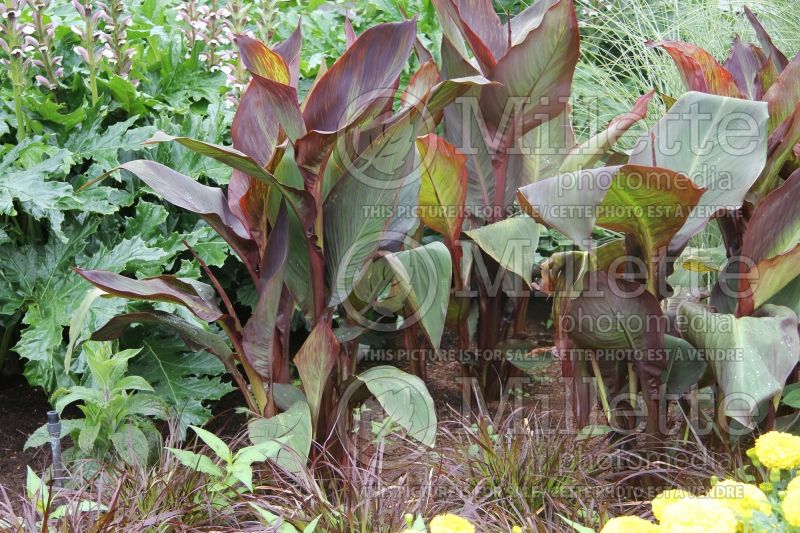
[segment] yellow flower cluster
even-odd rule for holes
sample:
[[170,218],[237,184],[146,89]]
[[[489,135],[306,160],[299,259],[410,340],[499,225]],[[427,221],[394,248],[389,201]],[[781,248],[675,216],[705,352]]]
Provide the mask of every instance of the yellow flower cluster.
[[800,437],[786,433],[775,431],[771,431],[757,438],[753,450],[753,452],[758,461],[768,469],[787,470],[800,467]]
[[781,523],[781,514],[786,524],[795,527],[800,527],[800,472],[788,484],[785,491],[776,491],[771,499],[757,486],[732,480],[726,480],[716,484],[705,495],[695,496],[685,491],[677,489],[666,490],[653,499],[651,503],[653,514],[658,524],[637,517],[627,516],[610,519],[604,526],[600,533],[725,533],[752,532],[757,530],[751,522],[755,513],[769,516],[774,523]]
[[763,491],[754,485],[739,482],[731,480],[726,480],[719,483],[709,491],[708,497],[718,500],[735,513],[737,519],[741,522],[749,521],[755,510],[766,515],[770,515],[772,511],[772,507]]
[[454,514],[443,514],[433,518],[430,523],[430,533],[475,533],[475,528],[473,524],[466,519]]
[[[782,503],[782,509],[786,522],[790,525],[796,527],[800,527],[800,489],[788,491]],[[800,478],[799,476],[795,481]]]
[[663,513],[660,531],[672,533],[736,533],[738,523],[734,512],[722,502],[712,498],[686,498],[666,507]]

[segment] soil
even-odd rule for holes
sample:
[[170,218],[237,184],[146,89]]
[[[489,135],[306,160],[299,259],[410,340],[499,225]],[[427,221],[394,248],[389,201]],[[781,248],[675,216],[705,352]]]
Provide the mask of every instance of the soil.
[[13,494],[23,494],[28,464],[37,472],[42,472],[49,462],[49,454],[46,448],[22,450],[29,435],[46,422],[46,414],[51,408],[44,392],[39,388],[31,388],[22,375],[8,377],[0,377],[0,485],[6,489],[13,501]]

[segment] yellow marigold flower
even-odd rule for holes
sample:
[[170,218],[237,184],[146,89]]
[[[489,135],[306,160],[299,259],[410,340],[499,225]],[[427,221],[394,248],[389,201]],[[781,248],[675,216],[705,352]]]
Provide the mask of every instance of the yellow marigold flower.
[[717,500],[708,498],[687,498],[676,502],[668,506],[664,511],[660,531],[670,533],[736,533],[738,524],[734,512]]
[[765,466],[770,469],[788,470],[800,466],[800,437],[786,433],[775,431],[771,431],[757,438],[755,445],[755,453],[759,461]]
[[[782,509],[787,523],[795,527],[800,527],[800,490],[796,489],[788,492],[782,504]],[[800,478],[796,478],[795,481]]]
[[466,518],[451,514],[443,514],[433,518],[430,523],[430,533],[475,533],[475,528]]
[[754,511],[758,511],[766,515],[770,515],[772,511],[772,507],[768,500],[766,495],[756,486],[732,480],[725,480],[712,487],[707,496],[719,501],[733,511],[741,522],[745,522],[750,519]]
[[658,526],[648,521],[636,516],[625,516],[613,518],[606,523],[600,533],[654,533],[658,531]]
[[786,488],[787,492],[800,491],[800,474],[790,481]]
[[661,522],[663,516],[664,510],[669,506],[680,500],[695,497],[690,493],[680,489],[669,489],[662,492],[653,499],[651,503],[652,510],[654,517]]

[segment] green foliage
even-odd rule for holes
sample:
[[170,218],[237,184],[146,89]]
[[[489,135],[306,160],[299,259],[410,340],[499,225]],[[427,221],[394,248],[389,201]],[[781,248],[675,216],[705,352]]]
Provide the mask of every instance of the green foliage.
[[[183,150],[146,148],[142,144],[158,128],[176,133],[197,132],[214,141],[224,140],[231,114],[226,111],[227,76],[200,59],[200,47],[190,52],[180,30],[175,3],[143,2],[130,6],[110,1],[108,9],[123,6],[116,16],[133,18],[114,27],[100,20],[97,31],[111,36],[97,50],[96,61],[91,65],[73,50],[83,40],[70,27],[83,31],[83,17],[70,3],[20,2],[20,25],[34,24],[41,12],[45,27],[32,35],[44,46],[24,52],[58,61],[61,67],[45,73],[43,64],[35,63],[11,86],[9,78],[0,75],[0,93],[4,102],[20,102],[23,122],[0,105],[0,255],[5,265],[0,274],[0,327],[3,333],[0,345],[0,370],[14,373],[19,356],[30,384],[44,387],[48,393],[78,384],[87,362],[80,346],[88,331],[96,329],[116,313],[134,308],[104,298],[94,301],[65,344],[65,329],[79,309],[89,285],[75,277],[71,267],[102,268],[117,272],[156,274],[167,270],[181,273],[182,277],[197,278],[200,271],[184,262],[189,255],[181,241],[185,238],[208,264],[222,267],[229,254],[228,247],[203,224],[170,216],[170,210],[145,199],[149,191],[126,179],[86,188],[86,184],[135,155],[148,153],[208,180],[228,180],[227,176]],[[187,391],[167,397],[174,413],[180,413],[183,426],[204,421],[209,415],[202,402],[219,397],[228,389],[219,382],[222,365],[201,366],[200,374],[171,372],[170,378],[153,382],[157,389],[169,382],[174,389]],[[163,338],[143,332],[152,356],[177,362],[190,351],[160,344]],[[129,69],[123,62],[108,60],[109,50],[118,45],[131,52]],[[145,350],[133,361],[134,366],[149,355]],[[64,368],[66,355],[74,355]],[[15,133],[20,142],[10,142]]]
[[254,445],[241,448],[235,453],[217,436],[199,427],[190,426],[204,444],[214,453],[214,458],[187,450],[172,448],[167,448],[183,465],[206,475],[211,479],[207,489],[212,493],[218,493],[218,499],[214,500],[217,505],[225,505],[226,498],[243,490],[253,491],[253,463],[260,462],[276,457],[280,451],[283,443],[282,439],[276,438],[270,439]]
[[[82,384],[63,389],[58,389],[53,396],[56,411],[61,414],[67,406],[77,403],[84,417],[80,419],[66,419],[61,423],[77,445],[72,458],[87,457],[101,463],[117,458],[127,463],[145,465],[152,453],[159,453],[161,437],[151,418],[165,419],[167,414],[165,405],[147,381],[141,376],[128,374],[128,361],[137,355],[138,350],[125,350],[113,353],[110,343],[88,343],[84,345],[88,376]],[[40,446],[48,442],[47,425],[38,429],[28,440],[25,447]]]

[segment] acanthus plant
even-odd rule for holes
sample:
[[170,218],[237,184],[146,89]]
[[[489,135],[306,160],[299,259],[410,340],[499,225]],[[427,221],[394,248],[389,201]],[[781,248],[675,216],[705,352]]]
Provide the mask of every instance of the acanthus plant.
[[102,53],[112,66],[115,74],[123,78],[128,78],[132,65],[132,57],[136,52],[135,48],[128,46],[127,29],[132,22],[132,16],[126,12],[124,3],[120,0],[108,0],[107,3],[97,2],[104,15],[105,22],[104,33],[99,36],[105,47]]
[[[233,174],[227,190],[206,186],[153,161],[137,160],[118,167],[134,173],[169,203],[200,215],[229,244],[246,267],[259,298],[250,317],[244,317],[208,267],[199,261],[212,286],[166,275],[138,280],[103,271],[77,270],[85,278],[108,294],[143,300],[166,301],[185,306],[203,321],[218,324],[227,336],[230,346],[218,335],[193,326],[178,317],[155,310],[117,316],[93,335],[97,339],[115,339],[131,322],[157,323],[175,332],[191,346],[219,355],[241,390],[251,410],[279,423],[278,411],[296,408],[298,399],[319,443],[334,437],[341,399],[348,385],[362,383],[376,396],[390,415],[416,439],[431,445],[435,434],[435,410],[422,381],[388,365],[357,374],[357,338],[385,316],[374,309],[391,309],[396,321],[419,321],[433,347],[438,347],[449,295],[451,270],[447,251],[439,242],[413,248],[411,236],[420,223],[413,215],[420,188],[416,139],[434,126],[433,119],[450,101],[473,86],[489,83],[482,76],[439,82],[426,76],[412,76],[395,111],[394,98],[415,41],[416,22],[412,20],[375,26],[351,42],[347,52],[319,76],[301,104],[297,92],[301,28],[272,50],[248,36],[237,36],[241,58],[252,78],[243,94],[232,125],[232,148],[159,133],[150,142],[173,142],[232,167]],[[301,343],[291,337],[291,321],[297,307],[311,330]],[[290,385],[292,359],[298,371],[303,391]]]
[[[443,78],[448,79],[480,75],[495,83],[475,87],[444,110],[444,131],[447,161],[422,184],[432,191],[420,199],[424,223],[444,236],[453,260],[455,291],[449,316],[459,334],[459,350],[466,355],[477,349],[474,360],[465,359],[486,395],[495,398],[524,361],[516,361],[515,350],[506,353],[505,347],[519,345],[507,338],[523,338],[540,226],[514,207],[514,192],[520,187],[556,173],[592,165],[606,157],[610,149],[627,130],[645,116],[652,92],[639,98],[631,112],[620,116],[584,145],[577,145],[571,126],[568,105],[572,80],[579,53],[579,31],[572,0],[541,0],[505,23],[495,14],[491,1],[463,2],[436,0],[434,4],[444,32],[441,51]],[[468,239],[459,242],[462,229]],[[449,176],[460,176],[454,183]]]
[[79,55],[84,63],[88,72],[88,87],[90,92],[92,105],[96,104],[99,98],[97,82],[97,77],[103,58],[102,53],[106,45],[97,46],[97,40],[106,35],[99,27],[105,16],[104,11],[95,8],[91,0],[72,0],[72,5],[81,17],[83,23],[82,27],[73,26],[72,30],[80,37],[81,45],[74,48],[75,53]]
[[59,81],[64,75],[62,64],[63,56],[54,55],[55,45],[54,41],[55,29],[55,24],[51,21],[46,20],[46,13],[51,4],[51,0],[28,0],[28,4],[31,8],[31,14],[34,31],[32,35],[36,41],[37,53],[33,64],[40,69],[41,73],[36,75],[37,84],[52,91],[58,87]]
[[27,78],[28,71],[35,60],[34,53],[38,44],[31,35],[35,30],[32,25],[20,21],[23,5],[23,0],[14,0],[0,5],[0,49],[3,53],[0,62],[6,69],[11,82],[15,112],[17,123],[17,141],[21,143],[27,136],[27,118],[24,112],[23,103],[23,92],[28,83]]
[[[800,56],[787,63],[753,15],[747,12],[764,48],[736,41],[725,68],[699,47],[680,42],[658,42],[675,60],[690,91],[677,100],[654,128],[640,139],[626,164],[553,177],[520,189],[519,201],[534,218],[583,244],[583,250],[556,255],[543,268],[545,286],[556,294],[557,345],[560,352],[575,363],[578,421],[586,424],[591,403],[583,378],[595,375],[606,416],[619,427],[631,429],[643,414],[650,432],[664,432],[666,400],[679,398],[696,385],[713,387],[721,434],[789,421],[776,419],[778,400],[800,357],[797,313],[800,308],[800,217],[796,208],[800,186],[794,151],[800,136]],[[718,225],[725,249],[720,262],[711,261],[711,253],[686,248],[692,238],[713,220]],[[623,233],[625,237],[597,248],[589,237],[594,224]],[[691,272],[714,271],[717,275],[710,292],[698,291]],[[557,207],[580,207],[584,216],[565,218]],[[638,392],[646,402],[637,409]],[[724,423],[730,417],[740,426]]]

